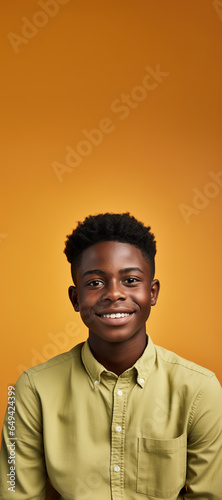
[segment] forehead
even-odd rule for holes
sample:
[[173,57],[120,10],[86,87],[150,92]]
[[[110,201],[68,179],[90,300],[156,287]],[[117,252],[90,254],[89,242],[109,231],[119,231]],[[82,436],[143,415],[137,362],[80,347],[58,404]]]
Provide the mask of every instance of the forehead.
[[110,270],[115,270],[132,267],[137,267],[141,268],[143,272],[149,272],[150,268],[149,263],[145,259],[140,249],[131,244],[114,241],[106,241],[97,243],[91,246],[82,253],[80,268],[81,274],[89,270],[97,269],[101,269],[108,272]]

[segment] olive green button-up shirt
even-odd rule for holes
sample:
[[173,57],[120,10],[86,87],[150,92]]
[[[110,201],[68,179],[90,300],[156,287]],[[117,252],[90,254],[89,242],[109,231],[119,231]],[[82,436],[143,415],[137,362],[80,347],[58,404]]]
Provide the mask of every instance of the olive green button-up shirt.
[[[111,500],[180,499],[217,500],[222,499],[222,393],[220,385],[213,373],[162,348],[154,345],[150,339],[143,354],[133,367],[118,377],[107,370],[94,359],[87,342],[78,345],[71,350],[24,372],[16,384],[15,405],[16,409],[15,438],[10,438],[6,415],[4,427],[0,463],[1,471],[0,500],[43,500],[47,499],[72,500]],[[15,456],[15,464],[8,462]]]

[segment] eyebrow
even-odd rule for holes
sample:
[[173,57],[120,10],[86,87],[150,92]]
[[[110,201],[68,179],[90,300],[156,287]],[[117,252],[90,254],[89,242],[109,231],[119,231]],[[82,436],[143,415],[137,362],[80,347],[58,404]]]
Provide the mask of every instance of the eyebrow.
[[143,274],[145,273],[138,267],[129,267],[127,268],[121,269],[120,272],[121,273],[129,272],[134,271],[138,271],[142,273]]
[[[85,272],[82,276],[82,278],[86,276],[87,275],[96,274],[103,275],[106,273],[103,270],[99,269],[95,269],[93,270],[89,270]],[[134,271],[138,271],[144,274],[144,272],[138,267],[129,267],[120,270],[119,273],[123,274],[124,273]]]
[[93,270],[89,270],[85,272],[82,276],[82,278],[86,276],[86,275],[97,274],[104,275],[105,273],[105,272],[99,269],[95,269]]

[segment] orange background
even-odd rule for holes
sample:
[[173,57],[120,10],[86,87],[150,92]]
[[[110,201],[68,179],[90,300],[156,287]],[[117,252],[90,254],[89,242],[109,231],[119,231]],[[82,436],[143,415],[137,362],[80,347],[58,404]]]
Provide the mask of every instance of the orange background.
[[[63,252],[65,237],[85,215],[108,211],[129,211],[152,228],[158,243],[156,275],[161,281],[161,291],[157,305],[152,311],[148,329],[154,342],[213,370],[222,382],[221,350],[221,239],[222,173],[215,183],[210,172],[221,172],[221,99],[222,77],[221,67],[222,11],[217,1],[197,0],[190,2],[186,0],[60,0],[44,1],[16,0],[2,3],[3,92],[2,150],[0,247],[1,269],[1,422],[6,408],[7,386],[14,383],[22,370],[70,348],[87,337],[87,332],[68,300],[67,288],[71,284],[70,269]],[[94,137],[101,144],[82,143],[86,138],[81,130],[90,132],[105,123],[104,118],[109,119],[109,129]],[[145,80],[154,88],[146,90],[142,83],[148,74],[147,65],[155,72],[159,65],[159,72],[165,73],[158,82],[152,75]],[[68,145],[75,151],[81,151],[79,164],[75,167],[73,157],[66,159]],[[123,112],[119,110],[124,99],[130,99]],[[54,161],[60,163],[60,175],[56,174]]]

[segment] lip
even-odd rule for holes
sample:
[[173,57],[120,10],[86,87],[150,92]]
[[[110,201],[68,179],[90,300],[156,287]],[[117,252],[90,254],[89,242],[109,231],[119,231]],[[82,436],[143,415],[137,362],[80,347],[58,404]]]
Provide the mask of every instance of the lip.
[[96,313],[97,316],[100,316],[106,314],[111,314],[126,313],[131,314],[135,312],[134,310],[130,310],[125,308],[112,308],[114,309],[103,310],[99,312]]
[[[134,314],[134,311],[124,310],[120,309],[118,310],[113,310],[105,311],[99,314],[97,314],[97,316],[101,322],[107,325],[115,326],[119,326],[124,325],[129,322]],[[109,318],[101,316],[100,314],[116,314],[119,313],[127,313],[130,315],[128,316],[117,318]]]

